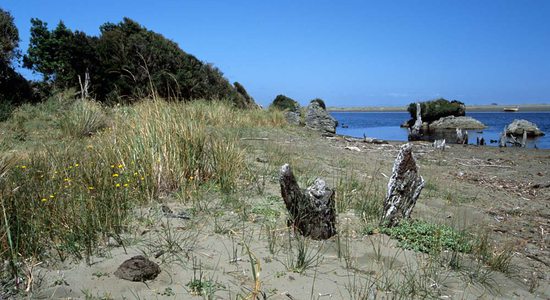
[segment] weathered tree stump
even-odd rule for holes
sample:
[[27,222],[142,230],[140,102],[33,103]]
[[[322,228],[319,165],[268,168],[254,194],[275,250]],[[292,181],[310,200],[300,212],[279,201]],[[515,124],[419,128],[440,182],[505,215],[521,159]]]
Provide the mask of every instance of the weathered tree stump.
[[445,139],[441,139],[439,140],[434,140],[433,145],[433,146],[435,149],[439,149],[443,151],[445,150],[446,146],[446,141]]
[[335,225],[336,221],[336,217],[334,197],[334,191],[327,186],[324,180],[317,178],[311,186],[304,190],[300,188],[289,165],[286,164],[281,167],[279,180],[281,188],[281,194],[289,214],[288,226],[293,226],[301,234],[316,240],[322,240],[327,239],[336,234],[336,230]]
[[408,143],[402,146],[393,166],[392,174],[388,183],[388,191],[384,203],[384,209],[381,221],[382,226],[392,227],[398,225],[402,218],[409,218],[424,185],[424,180],[418,173],[416,162],[412,154],[412,145]]
[[465,131],[462,131],[462,129],[456,128],[457,144],[468,144],[468,133],[465,129]]
[[410,141],[414,141],[421,140],[422,135],[421,134],[422,123],[421,112],[421,108],[420,103],[416,103],[416,120],[414,124],[411,128],[409,128],[408,140]]

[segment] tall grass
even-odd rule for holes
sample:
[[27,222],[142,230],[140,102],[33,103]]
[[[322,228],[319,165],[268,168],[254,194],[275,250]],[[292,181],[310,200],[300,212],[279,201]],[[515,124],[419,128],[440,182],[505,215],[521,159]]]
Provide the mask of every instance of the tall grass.
[[[37,148],[19,157],[18,164],[1,166],[4,175],[0,184],[0,198],[4,217],[0,219],[0,259],[12,261],[32,257],[42,259],[54,256],[63,259],[68,257],[87,258],[93,254],[102,237],[122,233],[128,227],[131,209],[179,190],[197,187],[205,183],[217,186],[221,192],[229,192],[236,188],[244,165],[244,153],[239,144],[239,128],[262,126],[278,126],[285,123],[281,114],[258,111],[245,111],[236,109],[225,103],[216,101],[209,102],[173,103],[162,101],[144,101],[134,106],[116,107],[110,114],[95,103],[85,100],[65,109],[62,122],[55,124],[70,136],[59,137],[58,145]],[[106,115],[111,115],[110,126],[102,131]],[[82,135],[88,135],[90,131],[98,132],[92,137],[81,139]],[[90,115],[82,115],[83,110]],[[23,116],[24,110],[17,113]]]

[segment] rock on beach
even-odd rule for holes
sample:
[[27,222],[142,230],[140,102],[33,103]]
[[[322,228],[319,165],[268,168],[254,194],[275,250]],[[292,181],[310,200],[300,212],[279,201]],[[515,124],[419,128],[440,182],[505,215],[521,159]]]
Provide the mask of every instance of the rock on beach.
[[439,119],[431,123],[428,127],[432,130],[445,129],[484,129],[486,126],[481,122],[471,117],[461,116],[457,117],[453,116],[448,116]]
[[336,119],[331,116],[323,107],[321,107],[317,101],[312,101],[308,106],[306,110],[305,121],[306,127],[323,132],[328,133],[335,134],[338,123]]
[[540,136],[544,135],[544,132],[543,132],[539,129],[537,125],[529,121],[522,119],[516,119],[506,127],[506,134],[509,135],[519,136],[523,135],[523,131],[527,132],[527,136],[533,137],[534,136]]

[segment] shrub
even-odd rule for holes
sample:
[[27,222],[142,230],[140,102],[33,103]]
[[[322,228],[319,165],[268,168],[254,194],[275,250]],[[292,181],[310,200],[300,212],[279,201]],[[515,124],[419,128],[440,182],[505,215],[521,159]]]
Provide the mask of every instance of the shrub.
[[403,248],[428,253],[437,252],[443,250],[449,250],[467,253],[472,250],[471,242],[467,239],[464,233],[455,231],[453,228],[445,225],[438,225],[418,220],[416,221],[401,222],[398,226],[387,228],[382,228],[381,232],[389,235],[399,241],[399,246]]
[[[449,101],[443,98],[439,99],[433,100],[420,103],[421,109],[421,113],[422,121],[430,123],[439,119],[443,117],[450,116],[465,116],[465,106],[462,102],[455,100]],[[416,103],[410,103],[408,109],[408,110],[413,120],[416,120]]]
[[297,112],[300,108],[300,106],[298,102],[284,95],[278,95],[273,101],[271,105],[270,104],[270,108],[277,109],[283,111],[292,111]]
[[325,110],[326,110],[326,106],[324,101],[322,99],[318,98],[317,98],[313,100],[309,103],[318,103],[319,106]]

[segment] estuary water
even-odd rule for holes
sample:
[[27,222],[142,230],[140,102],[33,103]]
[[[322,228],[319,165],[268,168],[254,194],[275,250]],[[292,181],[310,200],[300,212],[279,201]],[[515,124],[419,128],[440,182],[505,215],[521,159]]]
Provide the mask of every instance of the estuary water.
[[[408,132],[407,128],[400,128],[401,123],[411,118],[408,112],[331,112],[330,114],[338,120],[337,134],[345,135],[362,138],[365,134],[367,137],[398,141],[407,141]],[[529,139],[527,147],[531,148],[535,147],[539,148],[550,149],[550,112],[546,111],[542,112],[526,112],[467,112],[466,115],[474,118],[485,124],[487,128],[479,131],[473,130],[468,130],[469,140],[470,144],[475,143],[477,137],[483,137],[489,146],[498,146],[498,143],[490,143],[491,140],[498,140],[503,129],[515,119],[524,119],[535,123],[547,135],[537,138]]]

